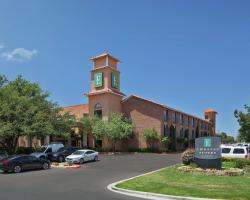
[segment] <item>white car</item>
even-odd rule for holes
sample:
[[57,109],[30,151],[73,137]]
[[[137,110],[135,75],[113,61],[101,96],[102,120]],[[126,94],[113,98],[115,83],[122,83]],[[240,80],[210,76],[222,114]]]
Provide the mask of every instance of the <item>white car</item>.
[[66,162],[71,163],[76,163],[83,164],[84,162],[93,161],[97,161],[98,159],[98,152],[92,150],[86,149],[81,149],[83,150],[78,150],[73,153],[70,155],[66,157]]
[[244,146],[228,146],[222,145],[224,146],[221,146],[222,157],[237,158],[245,158],[245,159],[249,158],[249,155],[248,148]]

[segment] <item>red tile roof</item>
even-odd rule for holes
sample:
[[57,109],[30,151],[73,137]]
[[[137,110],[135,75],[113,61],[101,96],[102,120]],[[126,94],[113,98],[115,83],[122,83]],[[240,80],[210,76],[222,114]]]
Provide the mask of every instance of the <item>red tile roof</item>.
[[64,110],[61,112],[66,113],[68,112],[71,115],[73,115],[78,119],[82,117],[83,117],[84,114],[89,114],[89,108],[88,104],[79,104],[81,105],[77,105],[65,107],[61,108]]

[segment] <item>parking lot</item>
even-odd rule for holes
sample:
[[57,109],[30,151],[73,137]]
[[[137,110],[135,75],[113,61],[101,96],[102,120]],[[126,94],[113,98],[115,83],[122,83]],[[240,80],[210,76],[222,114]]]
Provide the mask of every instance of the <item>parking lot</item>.
[[125,154],[121,155],[100,155],[100,161],[87,163],[83,164],[81,168],[76,170],[56,169],[23,172],[19,174],[8,174],[0,173],[0,199],[7,200],[19,199],[24,200],[42,200],[46,199],[61,200],[75,199],[98,200],[96,199],[109,200],[113,199],[115,200],[134,199],[134,198],[117,194],[109,191],[106,189],[107,185],[113,182],[167,166],[179,163],[180,161],[180,154]]

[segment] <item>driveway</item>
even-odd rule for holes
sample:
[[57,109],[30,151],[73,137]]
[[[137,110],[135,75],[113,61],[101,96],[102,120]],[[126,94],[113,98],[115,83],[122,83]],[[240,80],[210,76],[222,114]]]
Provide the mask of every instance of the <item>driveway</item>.
[[106,187],[110,183],[134,176],[154,170],[171,165],[176,164],[180,162],[180,154],[170,154],[166,155],[162,154],[126,154],[122,155],[114,155],[116,156],[101,155],[99,162],[86,163],[78,170],[53,169],[44,171],[31,171],[18,174],[4,174],[0,173],[0,199],[5,200],[15,200],[13,199],[28,200],[74,200],[78,199],[81,200],[126,200],[124,199],[132,200],[137,198],[125,196],[108,191]]

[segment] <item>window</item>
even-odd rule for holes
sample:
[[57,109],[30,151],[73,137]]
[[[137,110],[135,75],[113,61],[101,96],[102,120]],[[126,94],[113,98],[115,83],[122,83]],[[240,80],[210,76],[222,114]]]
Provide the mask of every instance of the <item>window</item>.
[[97,103],[95,106],[94,111],[94,115],[100,118],[102,118],[102,107],[100,103]]
[[92,151],[87,151],[86,153],[87,155],[95,153]]
[[184,115],[180,114],[180,122],[183,126],[183,116]]
[[164,121],[168,121],[168,111],[166,110],[165,109],[163,114],[164,116]]
[[52,148],[48,148],[45,153],[51,153],[52,152]]
[[179,114],[177,112],[175,117],[176,123],[179,123]]
[[176,120],[176,113],[174,111],[172,114],[172,122],[174,122],[175,124]]
[[230,153],[231,149],[232,148],[222,148],[222,153],[227,153],[225,154]]
[[192,127],[195,127],[195,120],[196,119],[192,118]]
[[188,118],[189,117],[185,116],[185,125],[188,126]]
[[233,154],[244,154],[245,153],[244,149],[240,148],[235,148],[233,152]]
[[164,125],[164,136],[167,137],[168,135],[168,125]]
[[195,137],[194,130],[192,130],[192,139],[196,138]]
[[184,136],[183,127],[180,131],[180,138],[184,138]]

